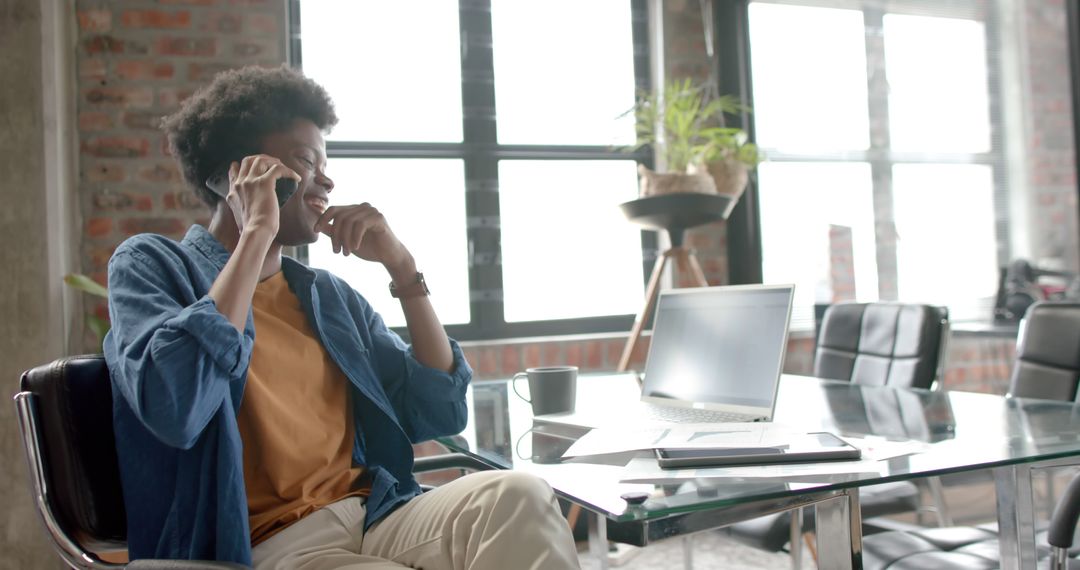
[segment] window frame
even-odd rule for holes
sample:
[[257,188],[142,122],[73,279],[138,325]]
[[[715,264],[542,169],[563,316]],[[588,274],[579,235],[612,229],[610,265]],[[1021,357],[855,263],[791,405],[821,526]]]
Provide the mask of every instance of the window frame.
[[[990,166],[992,170],[997,261],[999,267],[1007,265],[1011,257],[1011,234],[1007,179],[1009,166],[1003,142],[1005,125],[1002,107],[1003,91],[1000,56],[1000,27],[996,11],[976,1],[958,2],[926,8],[931,4],[917,0],[889,2],[886,9],[877,0],[851,0],[840,3],[817,0],[741,0],[734,2],[716,1],[729,7],[720,25],[733,26],[739,33],[730,34],[729,47],[736,50],[732,42],[741,42],[737,49],[744,56],[734,64],[746,70],[738,87],[752,103],[750,42],[749,33],[749,4],[754,1],[762,3],[859,10],[863,13],[866,38],[868,116],[870,128],[870,147],[864,151],[830,152],[781,152],[775,149],[761,148],[770,162],[860,162],[870,165],[872,181],[872,198],[876,231],[875,250],[877,262],[878,284],[877,299],[884,300],[899,300],[899,273],[896,242],[887,235],[896,230],[893,206],[893,166],[901,164],[977,164]],[[986,50],[988,71],[989,119],[992,128],[989,151],[979,153],[909,152],[892,150],[890,146],[888,85],[886,77],[883,25],[885,14],[922,15],[969,18],[974,14],[982,16],[979,20],[986,28]],[[756,265],[758,281],[763,280],[761,238],[761,216],[766,213],[758,211],[754,219],[742,221],[748,227],[743,238],[756,240],[756,255],[729,249],[732,267],[752,275]],[[970,304],[956,306],[966,310],[978,308],[977,299],[972,299]],[[758,203],[758,190],[754,187],[754,205]]]
[[[459,159],[464,161],[467,239],[469,251],[470,324],[445,324],[449,335],[459,340],[484,340],[629,331],[635,318],[633,314],[558,320],[507,323],[504,317],[501,254],[498,162],[504,159],[546,160],[631,160],[653,167],[652,151],[647,147],[632,151],[600,146],[564,145],[499,145],[496,135],[496,112],[491,7],[491,0],[459,0],[459,29],[461,40],[463,141],[456,143],[352,141],[327,141],[327,158],[396,158]],[[631,14],[635,83],[637,90],[650,88],[647,0],[624,0],[631,3]],[[302,68],[300,0],[288,0],[289,25],[288,58],[293,67]],[[641,235],[643,285],[658,255],[657,232],[642,230]],[[584,248],[565,255],[603,255]],[[406,327],[393,327],[398,334],[407,335]],[[296,253],[306,262],[306,246]],[[432,289],[438,290],[437,280],[431,280]],[[583,243],[589,229],[582,228]]]

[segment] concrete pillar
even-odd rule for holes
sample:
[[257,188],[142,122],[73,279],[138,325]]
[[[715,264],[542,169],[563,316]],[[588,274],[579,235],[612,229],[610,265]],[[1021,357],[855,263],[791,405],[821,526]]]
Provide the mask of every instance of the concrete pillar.
[[64,350],[66,332],[64,298],[60,278],[65,267],[66,235],[63,183],[70,175],[70,153],[66,150],[60,125],[71,121],[66,110],[72,97],[63,90],[74,68],[57,66],[59,62],[72,60],[65,52],[66,38],[57,36],[56,23],[74,16],[63,9],[65,3],[28,0],[0,0],[0,87],[0,259],[0,378],[5,389],[0,391],[0,501],[0,569],[59,568],[61,564],[49,546],[44,530],[30,497],[28,477],[12,401],[20,371],[60,356]]

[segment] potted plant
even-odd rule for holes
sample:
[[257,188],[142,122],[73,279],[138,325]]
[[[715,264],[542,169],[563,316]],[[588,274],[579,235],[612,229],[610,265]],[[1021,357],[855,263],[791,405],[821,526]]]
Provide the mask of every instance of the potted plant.
[[689,79],[670,82],[661,93],[641,93],[632,111],[635,115],[638,147],[653,145],[666,164],[665,172],[659,174],[640,166],[641,180],[640,197],[677,192],[714,192],[730,196],[736,201],[745,189],[750,170],[756,167],[762,159],[758,147],[749,140],[745,130],[725,126],[724,115],[750,111],[732,95],[710,97],[705,88],[693,85]]

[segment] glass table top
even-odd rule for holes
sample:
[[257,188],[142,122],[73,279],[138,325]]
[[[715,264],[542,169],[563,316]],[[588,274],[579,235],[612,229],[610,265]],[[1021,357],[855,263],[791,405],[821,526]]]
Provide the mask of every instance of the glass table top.
[[[562,452],[585,431],[574,428],[554,428],[549,424],[534,424],[530,405],[513,393],[506,381],[475,382],[469,393],[470,422],[461,435],[438,440],[452,450],[471,454],[497,467],[528,472],[546,479],[558,493],[616,522],[645,520],[790,497],[806,493],[1080,455],[1080,405],[1069,402],[1011,398],[987,394],[864,386],[809,377],[785,375],[781,382],[774,421],[803,431],[826,431],[848,437],[920,442],[913,454],[875,461],[865,458],[854,472],[804,475],[804,464],[780,464],[769,478],[720,478],[696,476],[707,472],[671,471],[676,480],[644,482],[628,475],[625,457],[609,464],[561,460]],[[579,376],[577,410],[594,408],[617,412],[619,406],[635,402],[641,394],[634,374],[585,375]],[[642,505],[630,506],[620,496],[628,492],[646,492],[650,498]],[[647,451],[639,457],[652,457]]]

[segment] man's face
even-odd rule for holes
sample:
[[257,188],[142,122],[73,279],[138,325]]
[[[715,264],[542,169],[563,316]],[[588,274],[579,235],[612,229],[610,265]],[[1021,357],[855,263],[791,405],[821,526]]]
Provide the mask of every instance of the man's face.
[[290,128],[265,137],[262,142],[262,152],[278,159],[301,176],[297,192],[281,207],[279,232],[276,240],[279,244],[292,246],[314,243],[319,235],[313,229],[316,222],[329,205],[328,196],[334,185],[332,180],[326,176],[325,170],[327,163],[324,140],[321,132],[315,124],[306,119],[296,119]]

